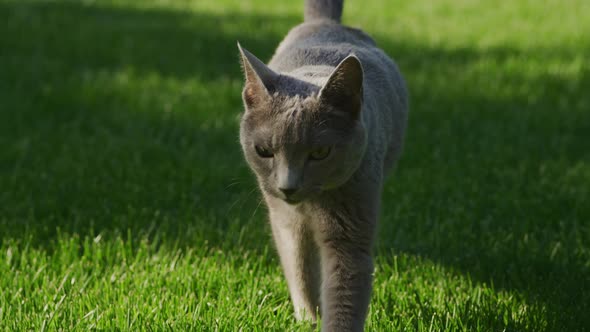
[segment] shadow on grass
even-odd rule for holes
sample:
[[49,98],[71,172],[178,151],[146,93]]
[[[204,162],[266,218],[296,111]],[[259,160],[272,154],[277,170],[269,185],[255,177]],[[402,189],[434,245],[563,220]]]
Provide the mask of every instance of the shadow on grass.
[[[0,224],[4,241],[22,241],[51,250],[56,233],[91,235],[104,232],[157,233],[160,242],[191,246],[197,241],[209,241],[211,247],[258,249],[269,243],[254,181],[243,163],[237,140],[236,116],[240,111],[240,77],[235,43],[236,39],[266,59],[288,29],[299,21],[299,17],[256,16],[231,13],[220,15],[158,10],[138,10],[71,3],[0,3],[0,20],[5,25],[0,35],[0,97],[2,108],[0,115]],[[582,92],[590,90],[590,73],[586,72],[576,81],[565,75],[534,75],[518,66],[531,63],[534,67],[570,59],[577,55],[567,50],[449,50],[389,42],[380,36],[384,48],[397,59],[408,80],[413,98],[406,152],[395,175],[386,188],[379,251],[384,257],[391,249],[421,256],[454,268],[499,289],[514,289],[548,305],[551,330],[580,330],[580,326],[590,326],[588,248],[588,175],[590,119]],[[510,330],[528,330],[516,321]],[[512,73],[505,70],[513,60],[516,64]]]
[[237,117],[241,111],[241,80],[236,41],[255,49],[262,58],[270,55],[281,37],[276,31],[276,26],[287,28],[297,22],[295,17],[194,13],[159,9],[143,10],[74,3],[15,3],[0,3],[0,21],[4,22],[0,38],[0,98],[2,105],[0,116],[0,172],[0,209],[3,239],[17,239],[25,235],[30,245],[52,246],[57,232],[82,235],[130,229],[132,234],[149,233],[157,229],[185,247],[206,240],[214,244],[237,243],[244,235],[243,223],[258,223],[256,228],[265,237],[264,222],[255,213],[259,202],[254,181],[243,163],[237,137]]

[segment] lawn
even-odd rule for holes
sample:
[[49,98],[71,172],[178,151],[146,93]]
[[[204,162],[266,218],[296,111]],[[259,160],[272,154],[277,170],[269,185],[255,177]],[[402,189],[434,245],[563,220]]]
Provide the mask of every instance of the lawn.
[[[170,0],[0,1],[0,331],[106,330],[135,331],[306,331],[309,326],[295,323],[287,290],[270,237],[265,211],[253,177],[242,158],[237,136],[242,81],[236,41],[266,61],[289,28],[302,20],[302,1],[240,0],[206,1]],[[365,29],[397,61],[408,82],[412,101],[405,154],[386,185],[376,253],[375,285],[366,331],[590,331],[590,2],[585,0],[549,1],[395,0],[347,1],[344,22]]]

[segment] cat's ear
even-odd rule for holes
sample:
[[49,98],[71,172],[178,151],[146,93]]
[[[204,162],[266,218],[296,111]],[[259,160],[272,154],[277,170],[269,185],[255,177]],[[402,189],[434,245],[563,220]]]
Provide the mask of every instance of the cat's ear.
[[350,55],[340,62],[340,63],[332,73],[327,81],[320,91],[319,96],[321,102],[327,103],[337,108],[342,111],[349,113],[354,116],[358,116],[361,109],[363,94],[363,70],[359,60],[355,55]]
[[260,60],[244,48],[238,43],[238,47],[241,54],[242,64],[245,77],[245,87],[243,93],[243,97],[244,101],[248,107],[252,107],[270,97],[270,93],[274,90],[274,86],[279,76],[279,75],[267,66]]

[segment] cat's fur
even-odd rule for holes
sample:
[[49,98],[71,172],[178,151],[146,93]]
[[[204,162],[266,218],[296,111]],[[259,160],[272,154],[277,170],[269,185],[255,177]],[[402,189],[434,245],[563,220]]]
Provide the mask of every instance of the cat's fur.
[[273,235],[298,319],[316,320],[317,311],[322,315],[322,331],[362,331],[370,300],[373,266],[371,251],[380,207],[381,191],[385,176],[401,154],[408,109],[407,92],[404,81],[396,65],[365,32],[340,25],[343,1],[307,0],[305,6],[305,22],[293,28],[279,46],[268,67],[245,49],[239,47],[246,79],[243,95],[245,108],[240,127],[240,139],[246,159],[256,176],[268,207]]

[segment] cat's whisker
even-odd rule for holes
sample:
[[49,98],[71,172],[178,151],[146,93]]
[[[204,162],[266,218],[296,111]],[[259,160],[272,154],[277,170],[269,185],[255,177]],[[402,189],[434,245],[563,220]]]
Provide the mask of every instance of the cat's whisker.
[[248,223],[253,219],[262,203],[263,203],[264,200],[261,198],[260,198],[258,203],[255,209],[248,220]]
[[240,209],[241,209],[250,196],[257,190],[257,187],[254,186],[246,195],[243,195],[236,199],[232,204],[228,210],[228,213],[231,212],[236,205],[241,202]]
[[230,188],[239,184],[241,184],[244,182],[240,181],[237,181],[233,182],[229,184],[225,187],[226,190]]

